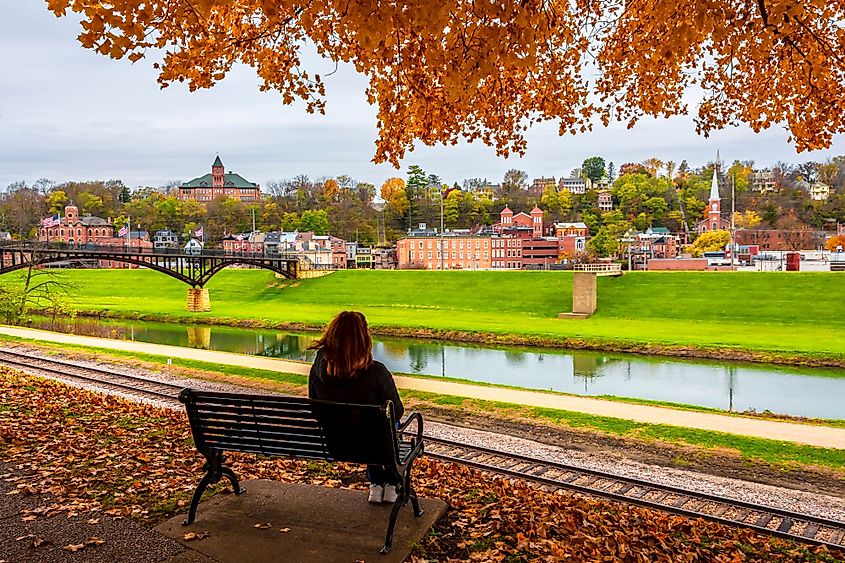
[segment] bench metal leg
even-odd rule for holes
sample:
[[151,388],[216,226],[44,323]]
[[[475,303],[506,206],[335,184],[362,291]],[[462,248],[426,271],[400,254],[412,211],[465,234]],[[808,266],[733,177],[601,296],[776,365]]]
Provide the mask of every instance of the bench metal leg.
[[233,491],[235,495],[240,495],[247,491],[242,487],[239,484],[238,478],[231,468],[223,467],[222,470],[222,475],[228,478],[233,487]]
[[198,505],[204,492],[214,479],[212,475],[209,471],[203,477],[194,493],[187,517],[182,523],[183,527],[189,525],[194,522]]
[[380,552],[382,554],[386,554],[391,550],[392,546],[394,530],[397,518],[402,506],[406,504],[408,500],[406,489],[403,485],[399,485],[401,489],[398,497],[392,508],[388,524],[385,543]]
[[244,494],[245,490],[240,486],[236,475],[231,468],[223,466],[224,459],[221,452],[212,452],[206,455],[207,460],[203,467],[206,472],[197,487],[194,493],[187,517],[182,524],[188,525],[194,522],[198,505],[203,494],[209,485],[218,483],[222,477],[226,477],[230,482],[236,495]]

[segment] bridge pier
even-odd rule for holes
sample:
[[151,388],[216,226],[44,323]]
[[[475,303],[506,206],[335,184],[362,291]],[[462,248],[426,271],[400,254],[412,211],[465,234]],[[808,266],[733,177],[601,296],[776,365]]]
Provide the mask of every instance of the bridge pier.
[[186,305],[186,310],[192,312],[207,312],[211,311],[211,304],[209,292],[208,288],[189,288],[188,291]]
[[596,282],[597,274],[593,272],[581,272],[577,271],[573,273],[572,313],[560,313],[557,318],[572,319],[584,319],[588,318],[596,311],[597,305],[597,287]]

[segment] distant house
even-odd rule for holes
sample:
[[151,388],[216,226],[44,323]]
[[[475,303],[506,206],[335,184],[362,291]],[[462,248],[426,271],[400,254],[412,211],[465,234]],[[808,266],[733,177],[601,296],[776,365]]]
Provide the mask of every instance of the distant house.
[[529,195],[536,197],[540,197],[548,186],[554,188],[555,184],[555,177],[542,177],[533,180],[532,184],[529,188]]
[[186,254],[201,254],[204,247],[203,243],[195,238],[191,238],[188,242],[183,249]]
[[610,192],[606,190],[598,191],[598,207],[600,211],[605,212],[613,210],[613,206],[612,197]]
[[0,241],[11,241],[12,239],[11,233],[6,231],[0,231]]
[[153,245],[155,249],[173,248],[177,248],[179,244],[179,238],[177,234],[170,230],[160,230],[155,233],[153,240]]
[[773,171],[768,169],[756,170],[751,173],[749,177],[749,185],[752,192],[766,193],[776,191],[775,176]]
[[570,177],[568,178],[560,178],[559,185],[560,189],[568,191],[573,194],[582,194],[586,193],[587,187],[587,182],[581,178]]

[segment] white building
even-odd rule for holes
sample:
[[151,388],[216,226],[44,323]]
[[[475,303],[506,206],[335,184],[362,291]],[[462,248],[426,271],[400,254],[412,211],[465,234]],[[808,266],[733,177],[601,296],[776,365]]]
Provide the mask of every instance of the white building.
[[561,178],[559,182],[559,188],[568,191],[573,194],[585,194],[587,189],[587,183],[583,178],[570,177],[568,178]]
[[752,192],[765,193],[776,191],[775,176],[773,171],[769,169],[762,170],[754,170],[749,176],[749,187]]

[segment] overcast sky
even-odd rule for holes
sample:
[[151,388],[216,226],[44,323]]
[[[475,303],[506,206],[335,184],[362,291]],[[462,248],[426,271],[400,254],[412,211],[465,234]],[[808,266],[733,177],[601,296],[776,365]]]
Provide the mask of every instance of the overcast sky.
[[[484,177],[498,182],[509,167],[525,170],[530,177],[566,175],[587,157],[598,154],[618,164],[655,156],[664,160],[688,160],[692,167],[706,163],[719,148],[723,160],[750,159],[763,166],[782,160],[800,162],[845,153],[843,136],[837,137],[831,150],[797,154],[781,128],[757,134],[744,127],[721,131],[706,139],[696,135],[691,117],[643,121],[632,131],[618,125],[576,137],[559,137],[553,124],[535,127],[528,136],[528,151],[524,158],[498,158],[494,150],[479,143],[445,147],[420,147],[406,157],[399,172],[389,165],[374,165],[375,113],[364,98],[365,81],[349,68],[340,68],[327,82],[327,115],[307,115],[302,105],[282,106],[278,95],[258,92],[258,82],[252,69],[238,68],[212,90],[190,93],[183,84],[159,90],[150,62],[115,61],[81,48],[75,38],[80,29],[73,19],[53,17],[42,0],[5,0],[0,3],[0,189],[17,180],[31,182],[43,177],[56,181],[119,178],[131,186],[158,186],[172,180],[186,180],[210,172],[211,163],[218,152],[227,169],[261,184],[302,174],[318,177],[346,174],[378,185],[391,175],[403,175],[412,163],[450,183],[470,177]],[[334,65],[312,59],[323,75]]]

